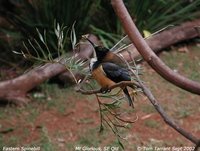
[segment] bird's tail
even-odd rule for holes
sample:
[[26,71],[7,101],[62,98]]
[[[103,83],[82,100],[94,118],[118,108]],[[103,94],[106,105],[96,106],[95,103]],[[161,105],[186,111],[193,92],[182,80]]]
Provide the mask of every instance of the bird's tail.
[[134,99],[133,101],[129,93],[127,88],[124,88],[123,91],[128,100],[129,106],[130,106],[134,107],[133,103]]

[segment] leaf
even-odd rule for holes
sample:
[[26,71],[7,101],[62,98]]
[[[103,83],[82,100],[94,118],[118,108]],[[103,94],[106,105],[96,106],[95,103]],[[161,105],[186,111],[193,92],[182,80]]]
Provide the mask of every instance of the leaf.
[[119,139],[116,139],[119,141],[117,141],[120,146],[124,151],[125,149],[123,145]]
[[99,131],[99,133],[102,133],[104,129],[103,125],[101,125]]
[[47,56],[45,53],[45,52],[36,39],[34,39],[35,44],[38,46],[38,51],[40,51],[45,59],[47,60],[48,57]]
[[14,53],[20,55],[22,55],[22,53],[15,51],[11,51]]
[[40,33],[38,29],[36,27],[36,30],[38,34],[39,38],[42,42],[44,45],[45,43],[43,37]]
[[40,58],[39,54],[36,48],[35,48],[30,40],[28,40],[28,41],[30,45],[33,49],[35,52],[37,56],[37,58]]
[[111,109],[119,108],[119,105],[122,104],[118,101],[115,101],[111,103],[104,103],[105,106]]
[[146,30],[143,30],[144,38],[148,37],[152,34],[148,31]]
[[22,54],[24,58],[27,58],[26,54],[22,51],[21,50],[21,54]]
[[7,128],[3,130],[0,130],[1,135],[2,134],[6,134],[10,132],[14,131],[14,128],[10,127],[11,128]]
[[74,49],[77,41],[76,37],[75,28],[76,27],[74,27],[76,22],[74,22],[72,26],[72,30],[70,34],[71,44],[72,42],[72,48]]
[[60,31],[60,26],[58,22],[57,25],[57,31]]

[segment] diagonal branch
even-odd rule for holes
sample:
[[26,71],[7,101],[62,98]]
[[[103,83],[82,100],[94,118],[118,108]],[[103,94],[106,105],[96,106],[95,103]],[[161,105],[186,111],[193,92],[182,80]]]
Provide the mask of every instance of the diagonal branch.
[[156,55],[151,49],[145,41],[139,32],[137,28],[131,18],[122,0],[111,0],[112,5],[124,28],[130,39],[134,44],[139,52],[141,54],[145,61],[147,61],[150,66],[158,73],[164,78],[175,85],[190,92],[197,94],[200,94],[200,83],[193,81],[183,76],[178,74],[173,71],[167,66],[163,63],[161,59],[159,59]]
[[151,92],[143,83],[138,75],[138,74],[135,73],[130,66],[126,60],[124,58],[124,61],[128,67],[130,71],[134,74],[135,77],[140,86],[140,87],[143,91],[143,92],[148,98],[154,107],[158,112],[166,123],[173,128],[182,135],[189,140],[195,144],[196,144],[197,146],[200,141],[199,139],[194,136],[190,133],[186,131],[175,123],[165,112],[164,110],[156,99]]
[[40,84],[47,79],[54,76],[59,73],[63,72],[66,70],[65,66],[60,64],[61,63],[48,63],[46,64],[33,69],[26,73],[20,76],[13,79],[0,82],[0,100],[7,100],[14,103],[19,105],[24,104],[31,100],[27,97],[27,92],[34,88],[36,86]]

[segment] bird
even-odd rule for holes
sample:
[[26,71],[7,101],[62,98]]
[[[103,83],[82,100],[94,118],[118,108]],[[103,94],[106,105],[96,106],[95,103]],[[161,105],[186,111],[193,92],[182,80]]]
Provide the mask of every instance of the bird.
[[86,37],[84,38],[90,42],[90,43],[94,48],[96,55],[97,59],[100,60],[102,61],[100,62],[111,62],[121,66],[124,67],[124,61],[116,54],[112,52],[107,48],[102,46],[99,46],[95,44],[89,39]]
[[[118,65],[111,62],[101,62],[101,59],[103,58],[97,56],[97,58],[92,58],[90,61],[90,70],[93,77],[101,87],[101,92],[104,93],[111,91],[109,89],[109,88],[119,82],[124,81],[131,81],[131,77],[127,69],[125,68],[123,68]],[[128,91],[127,87],[121,87],[121,88],[123,91],[128,100],[129,106],[130,106],[134,107],[133,102],[134,101],[131,97]]]
[[[86,38],[91,44],[94,48],[96,54],[96,58],[92,58],[90,61],[90,70],[94,79],[98,82],[101,87],[101,92],[104,93],[111,91],[109,89],[109,88],[119,82],[124,81],[131,81],[131,77],[127,69],[121,66],[122,62],[124,63],[121,58],[114,53],[109,50],[108,48],[96,45],[89,39],[86,36]],[[131,97],[128,91],[127,87],[121,87],[124,93],[128,100],[130,106],[134,107],[133,105],[133,101],[134,101]],[[131,86],[129,86],[132,88],[135,88]]]

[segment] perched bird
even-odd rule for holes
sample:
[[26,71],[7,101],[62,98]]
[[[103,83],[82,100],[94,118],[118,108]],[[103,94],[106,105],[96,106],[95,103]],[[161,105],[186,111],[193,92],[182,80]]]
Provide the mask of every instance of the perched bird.
[[[96,58],[92,58],[90,62],[90,69],[93,77],[99,84],[102,87],[101,90],[104,93],[110,91],[109,88],[119,82],[124,81],[131,81],[131,78],[129,74],[128,70],[118,65],[121,64],[123,62],[120,57],[115,54],[108,49],[104,47],[95,45],[94,43],[87,38],[86,38],[92,45],[94,47],[96,55]],[[125,95],[128,99],[129,103],[129,105],[133,107],[133,101],[128,91],[127,87],[121,87]]]
[[[100,84],[102,88],[101,89],[104,93],[109,91],[109,87],[113,86],[114,85],[119,82],[124,81],[131,81],[131,78],[127,69],[121,67],[116,64],[109,62],[101,62],[101,59],[103,58],[97,56],[97,58],[92,58],[90,62],[90,68],[93,78]],[[129,94],[127,87],[121,87],[125,95],[128,99],[129,103],[129,105],[133,107],[133,101],[130,95]]]

